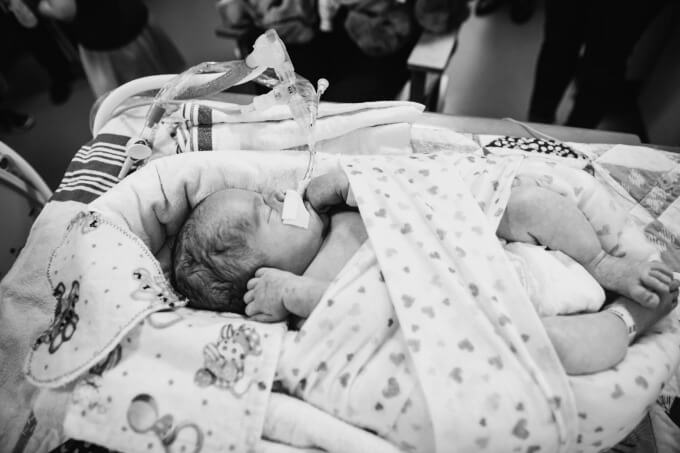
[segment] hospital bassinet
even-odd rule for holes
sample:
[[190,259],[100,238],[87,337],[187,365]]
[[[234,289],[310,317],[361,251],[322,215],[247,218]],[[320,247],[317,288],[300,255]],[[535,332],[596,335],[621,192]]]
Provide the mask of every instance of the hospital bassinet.
[[[388,103],[367,105],[327,114],[335,117],[339,132],[332,132],[320,144],[320,150],[331,153],[349,149],[358,154],[383,153],[424,153],[436,151],[472,154],[550,154],[549,158],[577,168],[597,166],[605,171],[598,175],[629,209],[629,220],[654,244],[665,261],[680,271],[679,229],[680,217],[677,184],[680,173],[680,158],[675,155],[637,146],[567,143],[549,153],[542,140],[522,140],[483,134],[465,135],[419,123],[418,111],[412,111],[413,105]],[[17,330],[37,332],[44,328],[53,308],[53,299],[44,301],[46,287],[50,296],[55,289],[47,285],[45,267],[71,216],[117,184],[116,175],[124,160],[124,146],[144,118],[134,109],[108,123],[96,137],[77,152],[59,188],[36,224],[21,257],[3,283],[3,335],[10,339],[3,347],[21,337]],[[680,342],[680,312],[676,311],[631,347],[625,360],[614,369],[594,375],[569,377],[577,408],[588,407],[588,411],[579,410],[575,451],[593,452],[608,448],[625,438],[654,407],[658,395],[669,382],[673,384],[680,355],[677,346]],[[259,149],[296,148],[300,145],[283,139],[274,121],[269,133],[260,134],[260,139],[242,138],[253,130],[249,124],[235,126],[219,122],[221,113],[206,106],[188,104],[183,110],[182,129],[164,138],[163,153],[168,156],[185,151],[226,151],[230,148]],[[39,426],[8,437],[31,450],[56,441],[57,431],[52,427],[42,431]],[[21,422],[10,424],[3,420],[3,426],[28,427],[37,423],[29,405],[12,403],[3,406],[3,418],[14,417]],[[15,381],[3,381],[3,390],[31,395],[30,403],[39,405],[40,401],[20,377]],[[305,162],[301,154],[296,161],[281,159],[281,168],[303,167]],[[8,363],[19,366],[23,358],[3,351]],[[258,175],[264,180],[275,174],[271,164],[256,169],[273,173]],[[352,122],[352,114],[367,114],[359,122]],[[377,113],[382,107],[398,109],[384,114]],[[132,230],[143,235],[145,222],[140,213],[141,231]],[[239,133],[228,132],[235,127],[243,127]],[[161,446],[150,442],[149,449]],[[63,402],[69,395],[61,395]],[[17,349],[26,352],[23,346]]]

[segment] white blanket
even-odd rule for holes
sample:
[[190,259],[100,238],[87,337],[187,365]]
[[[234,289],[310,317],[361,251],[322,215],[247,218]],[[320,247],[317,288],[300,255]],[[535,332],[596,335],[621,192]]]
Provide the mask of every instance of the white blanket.
[[[418,156],[367,156],[343,160],[378,262],[369,265],[353,262],[333,283],[296,338],[286,342],[280,373],[289,388],[310,402],[366,428],[372,429],[410,451],[478,451],[525,450],[570,451],[576,439],[576,410],[566,376],[535,311],[495,235],[495,225],[502,215],[520,159],[433,155]],[[420,425],[418,434],[409,425]],[[475,198],[469,187],[475,185]],[[370,262],[370,256],[358,262]]]

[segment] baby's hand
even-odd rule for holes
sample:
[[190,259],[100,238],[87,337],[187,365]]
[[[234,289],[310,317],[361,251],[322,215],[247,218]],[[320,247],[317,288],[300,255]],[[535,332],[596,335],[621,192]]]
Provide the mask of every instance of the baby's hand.
[[284,307],[284,298],[286,293],[292,285],[297,276],[289,272],[276,269],[263,267],[258,269],[255,273],[254,278],[250,279],[247,284],[247,291],[244,296],[244,301],[246,304],[245,314],[254,320],[265,322],[278,322],[286,319],[290,312]]
[[305,191],[305,197],[316,211],[323,212],[336,205],[345,205],[349,187],[349,182],[347,176],[343,171],[338,169],[311,179]]

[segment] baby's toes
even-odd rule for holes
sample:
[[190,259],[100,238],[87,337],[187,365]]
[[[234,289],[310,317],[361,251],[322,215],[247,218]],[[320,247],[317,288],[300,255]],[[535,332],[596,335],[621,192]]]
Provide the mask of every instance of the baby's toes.
[[640,285],[635,285],[631,290],[630,297],[635,301],[641,305],[647,308],[655,308],[658,304],[660,300],[658,295],[654,292]]
[[662,262],[658,261],[652,261],[648,263],[649,268],[649,272],[654,274],[668,285],[673,278],[673,270],[669,266]]
[[671,280],[666,279],[664,274],[657,271],[653,269],[641,275],[641,281],[644,286],[649,290],[656,292],[658,294],[663,294],[669,292],[669,287]]

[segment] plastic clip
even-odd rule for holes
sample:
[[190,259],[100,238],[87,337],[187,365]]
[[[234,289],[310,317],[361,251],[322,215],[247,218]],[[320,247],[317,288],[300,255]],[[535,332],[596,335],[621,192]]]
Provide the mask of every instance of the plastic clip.
[[126,146],[126,158],[118,175],[118,179],[123,179],[130,171],[133,165],[139,162],[147,159],[151,156],[152,152],[151,148],[145,140],[140,138],[132,138]]

